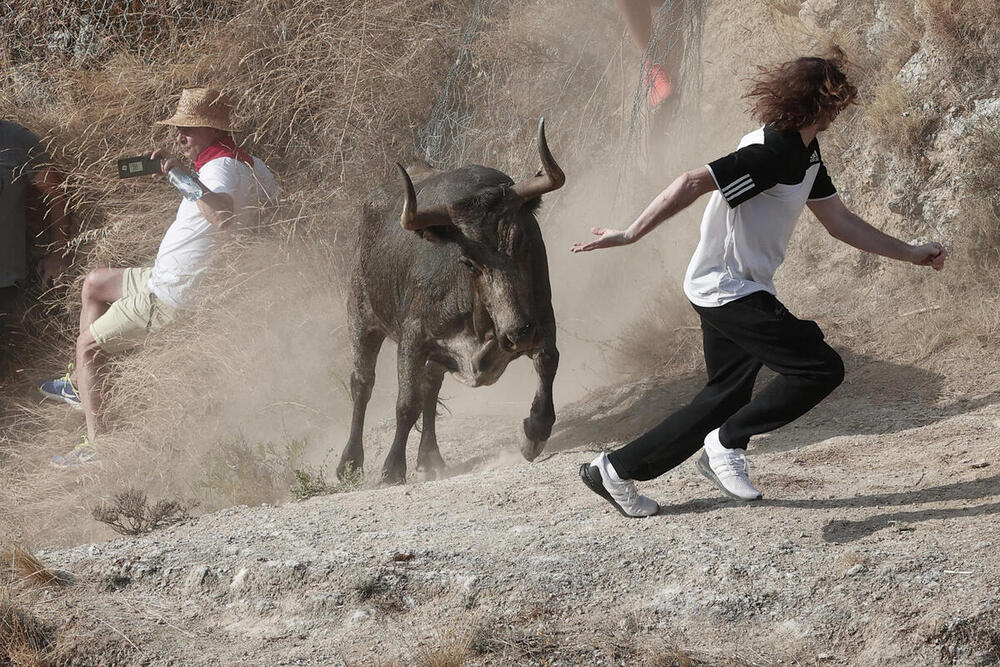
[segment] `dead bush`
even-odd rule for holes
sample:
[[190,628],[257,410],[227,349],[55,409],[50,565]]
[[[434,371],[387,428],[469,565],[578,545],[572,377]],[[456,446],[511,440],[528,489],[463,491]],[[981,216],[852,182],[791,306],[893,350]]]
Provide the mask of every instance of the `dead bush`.
[[4,575],[4,583],[9,586],[20,584],[45,587],[60,586],[68,584],[70,580],[66,573],[56,572],[48,568],[31,553],[19,545],[14,545],[0,552],[3,561]]
[[49,658],[55,643],[54,631],[9,596],[9,591],[0,588],[0,657],[3,664],[20,665],[28,667],[44,667],[51,664]]
[[110,503],[103,503],[92,508],[92,515],[94,519],[109,526],[118,533],[125,535],[136,536],[189,519],[193,504],[172,500],[161,500],[152,505],[149,504],[146,493],[138,489],[130,488],[119,492]]

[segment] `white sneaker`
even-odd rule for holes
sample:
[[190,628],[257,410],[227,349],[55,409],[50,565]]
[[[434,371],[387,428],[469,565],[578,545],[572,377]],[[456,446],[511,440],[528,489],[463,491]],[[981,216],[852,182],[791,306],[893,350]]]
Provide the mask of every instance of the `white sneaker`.
[[623,480],[619,477],[608,459],[606,454],[602,452],[593,462],[582,464],[579,472],[582,480],[590,489],[608,501],[624,516],[633,518],[644,517],[656,514],[659,510],[659,506],[654,500],[638,494],[634,480]]
[[696,463],[697,469],[727,495],[738,500],[759,500],[762,496],[761,492],[752,485],[748,477],[748,465],[744,449],[735,449],[724,447],[719,440],[719,428],[707,434],[704,443],[704,451]]

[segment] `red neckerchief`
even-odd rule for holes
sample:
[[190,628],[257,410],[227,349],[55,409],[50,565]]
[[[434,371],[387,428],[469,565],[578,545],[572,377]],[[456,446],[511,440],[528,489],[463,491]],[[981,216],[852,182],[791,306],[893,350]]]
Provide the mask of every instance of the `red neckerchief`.
[[231,138],[225,137],[218,140],[214,143],[207,147],[198,155],[194,161],[195,170],[199,171],[205,164],[214,159],[227,157],[238,160],[252,166],[254,161],[249,153],[235,144]]

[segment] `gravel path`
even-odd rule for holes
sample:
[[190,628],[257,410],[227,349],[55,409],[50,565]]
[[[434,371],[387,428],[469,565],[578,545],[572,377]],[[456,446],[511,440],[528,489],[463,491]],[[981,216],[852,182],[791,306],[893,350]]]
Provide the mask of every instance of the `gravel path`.
[[[582,436],[616,430],[625,437],[656,420],[649,406],[677,400],[690,390],[691,381],[646,380],[565,410],[547,455],[533,465],[518,459],[513,418],[443,417],[439,429],[444,457],[463,473],[443,480],[335,494],[288,505],[227,509],[148,536],[38,553],[45,564],[72,573],[74,586],[44,595],[50,618],[63,618],[58,633],[77,637],[79,646],[99,646],[111,664],[552,664],[876,664],[996,664],[1000,659],[1000,570],[996,558],[1000,504],[1000,410],[985,397],[923,403],[901,402],[889,391],[840,389],[828,402],[799,422],[752,444],[752,474],[766,499],[748,505],[722,498],[690,463],[641,488],[664,505],[660,516],[627,521],[580,484],[575,469],[601,446]],[[376,471],[390,432],[385,422],[373,430],[367,463]]]

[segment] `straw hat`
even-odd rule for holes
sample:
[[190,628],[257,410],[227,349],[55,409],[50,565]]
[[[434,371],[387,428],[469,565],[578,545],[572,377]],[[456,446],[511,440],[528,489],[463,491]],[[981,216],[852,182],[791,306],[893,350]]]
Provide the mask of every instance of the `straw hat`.
[[165,120],[157,121],[157,124],[185,127],[209,127],[225,131],[230,131],[230,107],[228,101],[218,90],[210,88],[183,89],[176,110],[173,116]]

